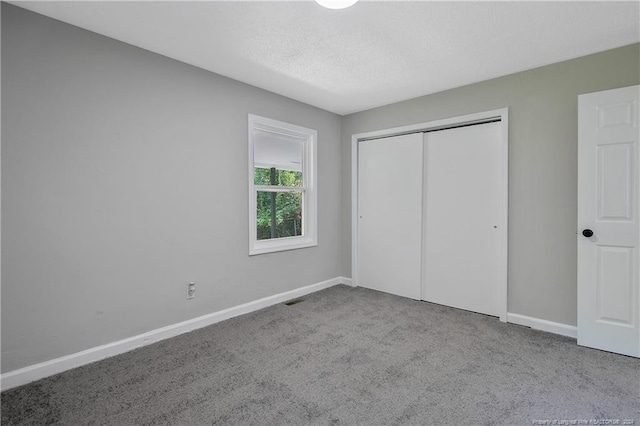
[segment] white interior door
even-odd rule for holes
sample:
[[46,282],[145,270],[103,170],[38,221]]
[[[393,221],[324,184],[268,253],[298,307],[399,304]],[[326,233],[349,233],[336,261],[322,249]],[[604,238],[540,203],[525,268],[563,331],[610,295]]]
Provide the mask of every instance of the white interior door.
[[503,201],[503,171],[502,128],[499,122],[425,133],[424,204],[425,208],[424,233],[423,300],[495,316],[501,316],[504,308],[502,250],[503,229],[501,225],[504,206]]
[[359,142],[358,187],[358,285],[369,288],[415,299],[420,299],[421,265],[422,186],[422,165],[423,137],[421,133]]
[[640,297],[638,244],[640,237],[638,213],[640,205],[639,150],[639,109],[640,85],[579,96],[578,249],[578,344],[633,356],[640,357],[640,338],[639,315]]

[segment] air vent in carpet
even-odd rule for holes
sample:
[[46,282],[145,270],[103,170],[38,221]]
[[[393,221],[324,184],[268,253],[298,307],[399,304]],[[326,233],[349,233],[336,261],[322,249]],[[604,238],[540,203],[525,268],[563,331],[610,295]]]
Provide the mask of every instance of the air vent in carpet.
[[304,301],[304,299],[300,298],[299,299],[295,299],[288,301],[284,303],[287,306],[291,306],[300,303]]

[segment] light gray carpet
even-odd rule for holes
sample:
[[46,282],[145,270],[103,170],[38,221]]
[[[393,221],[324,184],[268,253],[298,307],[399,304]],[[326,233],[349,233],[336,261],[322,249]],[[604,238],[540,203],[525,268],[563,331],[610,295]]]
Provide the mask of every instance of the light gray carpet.
[[576,346],[575,340],[514,325],[500,323],[498,319],[364,289],[337,286],[305,297],[304,302],[290,306],[281,304],[27,385],[1,394],[2,424],[198,424],[263,425],[346,424],[375,425],[418,424],[531,424],[544,420],[585,420],[632,420],[640,426],[640,360]]

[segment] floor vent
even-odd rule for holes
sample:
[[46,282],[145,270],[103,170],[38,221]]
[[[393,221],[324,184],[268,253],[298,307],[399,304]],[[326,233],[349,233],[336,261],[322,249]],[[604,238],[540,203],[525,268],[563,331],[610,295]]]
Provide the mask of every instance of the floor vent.
[[304,301],[304,299],[300,298],[299,299],[295,299],[288,301],[284,303],[287,306],[291,306],[300,303]]

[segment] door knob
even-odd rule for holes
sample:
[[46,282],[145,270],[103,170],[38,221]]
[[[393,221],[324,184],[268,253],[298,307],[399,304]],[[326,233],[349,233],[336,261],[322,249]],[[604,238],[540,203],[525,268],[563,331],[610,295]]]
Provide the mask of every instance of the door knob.
[[584,229],[582,232],[583,236],[588,238],[593,236],[594,234],[592,230],[590,229]]

